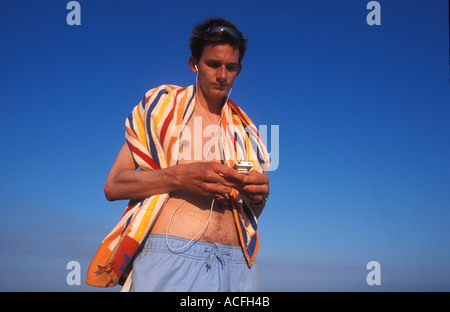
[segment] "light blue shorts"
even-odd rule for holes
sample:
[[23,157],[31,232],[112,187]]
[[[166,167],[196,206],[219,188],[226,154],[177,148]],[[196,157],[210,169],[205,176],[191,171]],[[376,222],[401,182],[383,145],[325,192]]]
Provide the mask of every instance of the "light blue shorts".
[[134,261],[133,267],[131,291],[208,292],[219,292],[223,291],[238,292],[250,292],[259,291],[259,285],[257,269],[255,262],[250,269],[245,259],[241,247],[224,245],[193,241],[185,248],[179,251],[172,251],[186,245],[189,240],[176,237],[168,236],[169,243],[171,250],[167,247],[165,235],[150,235],[141,251]]

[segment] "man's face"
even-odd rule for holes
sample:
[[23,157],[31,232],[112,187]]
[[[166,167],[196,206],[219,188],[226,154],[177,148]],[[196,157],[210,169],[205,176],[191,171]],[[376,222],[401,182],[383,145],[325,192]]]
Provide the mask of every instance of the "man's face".
[[234,48],[227,44],[223,45],[218,45],[214,46],[210,45],[205,46],[200,60],[197,64],[198,68],[198,82],[202,93],[205,98],[211,98],[216,99],[226,97],[228,92],[232,86],[234,80],[240,72],[242,66],[239,63],[239,50]]

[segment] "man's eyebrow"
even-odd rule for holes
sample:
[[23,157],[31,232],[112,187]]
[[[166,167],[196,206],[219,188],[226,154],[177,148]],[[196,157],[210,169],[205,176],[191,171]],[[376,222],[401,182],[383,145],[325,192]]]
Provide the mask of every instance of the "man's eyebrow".
[[[215,59],[209,58],[211,59],[207,59],[206,58],[205,63],[215,63],[222,64],[222,61]],[[228,62],[223,64],[228,65],[236,65],[236,66],[240,63],[236,62]]]

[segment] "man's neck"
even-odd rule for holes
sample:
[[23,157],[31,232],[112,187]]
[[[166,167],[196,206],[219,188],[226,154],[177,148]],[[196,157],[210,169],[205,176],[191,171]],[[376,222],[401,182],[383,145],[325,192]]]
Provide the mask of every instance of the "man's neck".
[[205,111],[207,114],[212,115],[220,116],[222,107],[225,104],[226,98],[221,98],[205,97],[202,92],[198,92],[198,99],[199,103]]

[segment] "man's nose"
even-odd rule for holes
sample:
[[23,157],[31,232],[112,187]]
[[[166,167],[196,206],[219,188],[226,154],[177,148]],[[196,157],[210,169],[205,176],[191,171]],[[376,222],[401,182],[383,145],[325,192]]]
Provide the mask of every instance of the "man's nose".
[[225,66],[222,66],[218,68],[216,73],[218,81],[226,81],[228,77],[228,73]]

